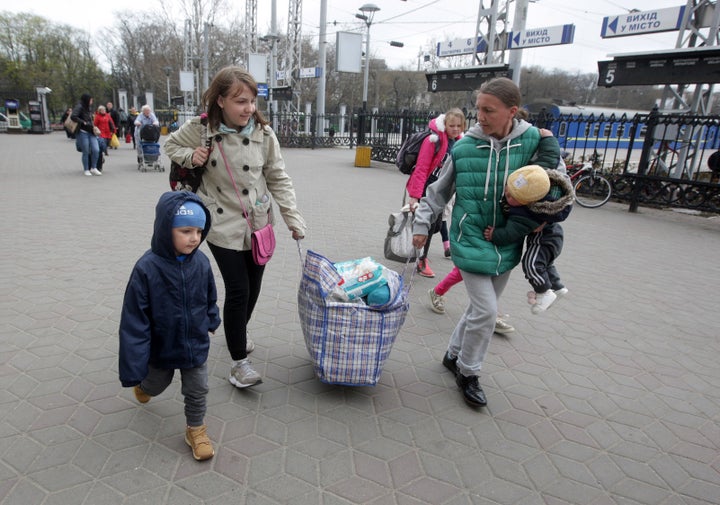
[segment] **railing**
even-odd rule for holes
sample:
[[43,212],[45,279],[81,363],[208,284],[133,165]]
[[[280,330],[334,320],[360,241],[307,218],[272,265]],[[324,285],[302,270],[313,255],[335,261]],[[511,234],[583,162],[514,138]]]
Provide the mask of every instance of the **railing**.
[[[720,166],[709,167],[709,157],[720,149],[720,116],[693,116],[674,114],[660,114],[655,110],[650,113],[633,116],[568,116],[552,117],[542,113],[530,116],[529,121],[539,127],[551,129],[559,142],[567,164],[578,163],[593,158],[599,159],[600,171],[613,182],[613,200],[629,203],[630,211],[637,211],[637,205],[686,208],[705,212],[720,213]],[[398,150],[409,134],[424,129],[437,112],[404,112],[330,114],[320,117],[301,114],[274,114],[270,120],[283,147],[318,148],[372,146],[372,160],[394,164]],[[474,124],[477,119],[469,114],[468,125]],[[323,126],[319,135],[317,127],[318,120]]]

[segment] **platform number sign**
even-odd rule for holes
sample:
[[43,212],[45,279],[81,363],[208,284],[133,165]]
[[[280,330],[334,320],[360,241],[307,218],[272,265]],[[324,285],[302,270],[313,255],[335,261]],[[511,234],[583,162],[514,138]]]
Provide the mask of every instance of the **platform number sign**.
[[604,76],[604,82],[605,86],[612,86],[612,85],[615,80],[616,65],[608,65],[607,69]]

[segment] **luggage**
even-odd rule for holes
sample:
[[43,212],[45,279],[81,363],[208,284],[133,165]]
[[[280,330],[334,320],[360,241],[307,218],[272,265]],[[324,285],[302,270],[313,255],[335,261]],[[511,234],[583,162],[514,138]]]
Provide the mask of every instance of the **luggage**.
[[307,349],[312,359],[316,376],[324,383],[357,386],[373,386],[377,384],[385,362],[409,310],[408,291],[405,287],[403,278],[396,272],[389,270],[388,283],[391,294],[389,303],[379,306],[370,306],[361,301],[342,301],[338,291],[344,293],[341,286],[343,279],[330,260],[312,251],[307,251],[302,278],[298,291],[298,311]]

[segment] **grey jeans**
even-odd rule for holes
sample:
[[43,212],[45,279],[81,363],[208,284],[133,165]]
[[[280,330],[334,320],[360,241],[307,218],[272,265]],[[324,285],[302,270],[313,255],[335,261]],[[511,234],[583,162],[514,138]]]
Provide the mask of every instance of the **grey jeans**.
[[[180,369],[181,377],[181,392],[184,397],[184,409],[187,426],[203,426],[206,411],[208,388],[208,373],[207,362],[198,367],[186,369]],[[149,365],[147,377],[141,382],[140,386],[143,391],[153,397],[162,393],[171,383],[174,375],[175,369],[160,369]]]
[[501,295],[509,279],[510,271],[497,276],[483,275],[460,271],[469,297],[469,305],[451,335],[448,352],[453,357],[457,356],[457,366],[459,373],[465,376],[479,375],[489,344],[493,334],[497,315],[497,301]]

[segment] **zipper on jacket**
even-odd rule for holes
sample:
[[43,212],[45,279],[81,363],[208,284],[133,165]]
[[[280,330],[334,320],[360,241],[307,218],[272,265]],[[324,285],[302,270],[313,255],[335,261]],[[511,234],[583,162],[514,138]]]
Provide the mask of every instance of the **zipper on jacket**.
[[187,354],[190,359],[190,363],[193,363],[193,358],[192,347],[190,343],[190,329],[188,313],[189,313],[188,306],[185,272],[185,264],[183,262],[179,264],[181,276],[182,286],[183,311],[184,327],[185,336],[184,340]]

